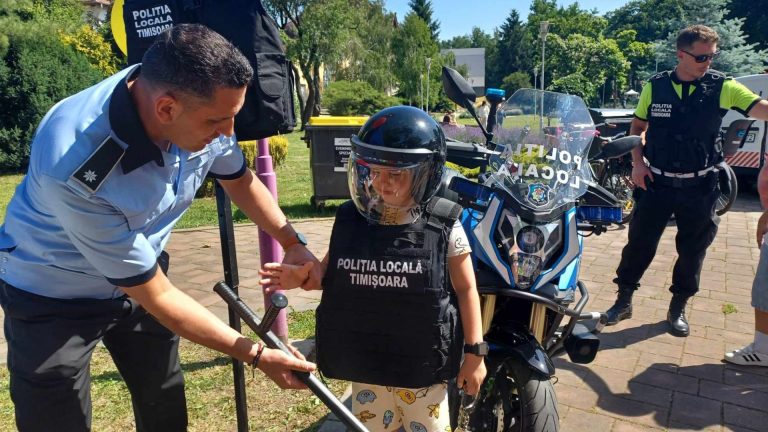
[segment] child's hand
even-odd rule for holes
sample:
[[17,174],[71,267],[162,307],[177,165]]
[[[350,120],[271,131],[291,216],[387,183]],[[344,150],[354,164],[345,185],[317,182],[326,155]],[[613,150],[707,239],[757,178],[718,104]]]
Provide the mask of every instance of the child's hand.
[[465,354],[465,357],[458,375],[457,378],[457,385],[459,389],[463,389],[466,394],[471,395],[476,395],[478,392],[486,375],[486,368],[484,362],[484,357],[471,354]]
[[262,277],[258,283],[265,287],[266,293],[271,293],[277,290],[286,290],[299,287],[306,282],[309,277],[310,272],[314,264],[313,262],[307,262],[301,265],[296,265],[281,263],[266,263],[259,272]]

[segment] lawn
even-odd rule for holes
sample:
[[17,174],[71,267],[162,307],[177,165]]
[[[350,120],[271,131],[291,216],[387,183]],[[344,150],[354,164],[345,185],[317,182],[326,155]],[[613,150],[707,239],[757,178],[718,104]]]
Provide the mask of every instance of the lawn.
[[[232,370],[229,357],[182,339],[180,355],[186,383],[186,391],[189,420],[189,431],[230,431],[236,429],[236,413],[234,401]],[[246,369],[246,397],[248,404],[249,431],[316,431],[329,411],[310,391],[283,391],[258,371],[253,376]],[[100,346],[95,350],[91,364],[94,431],[119,432],[135,429],[129,394],[106,349]],[[7,368],[0,366],[0,431],[16,430],[14,422],[13,407],[8,393],[9,375]],[[293,338],[305,338],[314,334],[314,311],[289,313],[289,335]],[[344,392],[347,382],[328,380],[328,386],[337,397]]]

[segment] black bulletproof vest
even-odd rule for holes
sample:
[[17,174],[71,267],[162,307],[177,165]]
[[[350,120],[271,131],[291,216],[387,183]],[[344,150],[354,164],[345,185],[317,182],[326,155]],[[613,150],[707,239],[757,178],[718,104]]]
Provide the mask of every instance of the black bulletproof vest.
[[652,92],[651,103],[648,110],[648,128],[646,135],[645,155],[652,166],[663,171],[682,173],[689,173],[704,169],[722,161],[722,146],[719,137],[720,126],[725,110],[721,110],[719,101],[723,83],[727,76],[711,69],[700,79],[690,84],[695,86],[694,92],[687,96],[688,86],[683,83],[682,100],[676,93],[673,87],[670,71],[662,72],[651,78]]
[[322,300],[316,312],[317,359],[320,370],[327,377],[379,385],[413,388],[426,387],[455,377],[458,372],[463,337],[447,270],[446,249],[449,234],[458,211],[447,221],[425,215],[412,225],[398,226],[370,225],[359,213],[352,202],[348,201],[339,208],[331,237],[328,267],[324,278]]

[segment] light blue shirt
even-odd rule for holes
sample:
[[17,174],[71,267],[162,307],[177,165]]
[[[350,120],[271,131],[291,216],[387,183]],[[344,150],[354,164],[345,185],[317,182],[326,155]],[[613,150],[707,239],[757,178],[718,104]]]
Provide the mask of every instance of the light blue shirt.
[[151,279],[157,270],[157,259],[167,242],[173,226],[187,209],[206,175],[226,179],[239,178],[246,170],[245,159],[234,137],[220,136],[197,153],[190,153],[172,144],[167,152],[161,150],[147,137],[128,90],[127,81],[141,71],[138,65],[122,71],[92,87],[59,102],[44,117],[33,140],[28,172],[9,203],[4,225],[0,227],[0,279],[17,288],[40,295],[57,298],[113,298],[125,295],[117,286],[135,286]]

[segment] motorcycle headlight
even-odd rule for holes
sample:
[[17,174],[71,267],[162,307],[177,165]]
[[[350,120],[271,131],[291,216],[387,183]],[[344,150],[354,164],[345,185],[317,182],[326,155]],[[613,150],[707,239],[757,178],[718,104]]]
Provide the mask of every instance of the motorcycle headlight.
[[517,288],[527,290],[531,288],[543,270],[549,259],[555,255],[562,242],[562,222],[558,220],[545,224],[535,225],[522,221],[514,212],[506,210],[497,229],[497,243],[505,250],[507,257],[507,262],[509,266]]
[[542,268],[542,260],[539,256],[522,252],[514,252],[510,258],[510,262],[517,287],[524,289],[529,289],[541,272]]

